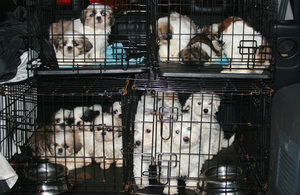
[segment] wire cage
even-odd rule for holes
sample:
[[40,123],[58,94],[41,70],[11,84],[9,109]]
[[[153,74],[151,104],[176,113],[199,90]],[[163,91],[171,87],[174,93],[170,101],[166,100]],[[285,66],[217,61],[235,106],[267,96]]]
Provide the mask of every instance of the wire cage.
[[63,79],[47,77],[41,78],[34,82],[9,86],[1,85],[1,118],[0,145],[1,153],[7,159],[18,175],[18,180],[11,192],[18,194],[58,194],[62,193],[79,194],[93,193],[100,194],[113,194],[124,193],[128,173],[126,160],[127,152],[126,148],[127,138],[127,94],[128,81],[124,79],[110,79],[91,77],[85,79],[81,78],[68,77]]
[[274,45],[275,25],[277,8],[276,1],[270,0],[265,1],[253,0],[238,1],[232,0],[203,0],[173,1],[157,0],[156,3],[154,31],[156,39],[156,49],[153,53],[156,55],[157,63],[155,63],[155,68],[160,76],[171,77],[222,78],[255,78],[266,79],[271,78],[274,70]]
[[131,141],[134,146],[131,165],[133,169],[132,174],[133,194],[247,194],[266,193],[267,187],[269,152],[269,111],[271,91],[262,81],[245,82],[222,79],[216,80],[208,80],[204,79],[192,81],[176,80],[163,80],[152,82],[142,79],[135,82],[136,92],[132,115],[131,132]]
[[149,22],[149,15],[151,8],[146,1],[112,0],[69,0],[33,1],[29,0],[26,5],[29,17],[30,38],[32,47],[38,42],[40,52],[38,57],[33,57],[28,65],[29,71],[38,70],[36,74],[76,74],[80,73],[87,74],[124,73],[131,73],[144,72],[149,68],[148,47],[148,37],[150,33]]

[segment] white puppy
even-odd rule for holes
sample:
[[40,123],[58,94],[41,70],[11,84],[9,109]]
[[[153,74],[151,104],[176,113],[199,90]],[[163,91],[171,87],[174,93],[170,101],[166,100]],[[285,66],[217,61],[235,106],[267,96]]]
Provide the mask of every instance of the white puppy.
[[110,6],[95,3],[90,5],[82,11],[81,18],[74,20],[74,29],[79,32],[85,35],[89,39],[94,48],[89,51],[90,58],[100,58],[105,57],[105,50],[108,43],[108,36],[111,32],[111,28],[114,24],[115,19],[114,18],[113,10]]
[[232,16],[226,19],[222,22],[217,24],[214,24],[210,27],[204,29],[204,32],[213,36],[217,37],[223,44],[223,48],[225,55],[226,53],[227,58],[231,59],[231,67],[225,69],[220,72],[223,73],[243,73],[262,74],[265,69],[269,68],[270,64],[271,56],[271,49],[268,43],[264,37],[260,33],[256,31],[246,22],[241,18]]
[[95,142],[97,143],[95,151],[95,161],[100,164],[101,169],[108,169],[112,163],[116,162],[116,167],[123,167],[122,152],[122,122],[120,118],[117,118],[112,115],[108,113],[103,113],[96,117],[94,121]]
[[174,12],[169,15],[170,16],[159,18],[157,22],[157,26],[159,45],[159,52],[158,50],[160,60],[164,62],[167,61],[179,61],[179,52],[184,49],[195,35],[196,31],[196,27],[193,21],[186,16],[181,15],[175,12]]
[[122,103],[120,101],[116,101],[116,103],[115,101],[111,107],[109,107],[109,111],[108,112],[113,115],[113,116],[117,118],[121,118],[122,116]]
[[196,189],[199,176],[200,176],[202,167],[206,159],[210,159],[222,149],[230,146],[234,140],[235,136],[233,136],[228,140],[224,138],[224,134],[218,123],[215,119],[210,123],[205,122],[197,123],[189,121],[190,117],[188,114],[183,114],[182,120],[175,122],[171,125],[164,127],[166,128],[170,128],[172,133],[172,138],[164,142],[163,151],[159,158],[159,164],[161,172],[160,175],[160,182],[165,184],[164,191],[165,194],[177,194],[177,177],[186,177],[186,189]]
[[77,106],[79,107],[75,107],[71,112],[70,116],[70,120],[72,120],[73,126],[75,131],[87,131],[92,130],[93,126],[93,122],[95,118],[96,117],[101,113],[99,112],[101,111],[89,109],[88,107]]
[[52,121],[52,123],[56,125],[65,125],[67,124],[70,117],[71,111],[71,110],[66,109],[62,108],[58,110],[53,114]]
[[221,99],[219,95],[215,94],[195,93],[194,93],[190,95],[190,96],[186,101],[184,106],[183,109],[189,113],[190,113],[190,120],[192,119],[198,121],[204,121],[208,122],[212,120],[215,116],[215,115],[218,111],[220,105]]

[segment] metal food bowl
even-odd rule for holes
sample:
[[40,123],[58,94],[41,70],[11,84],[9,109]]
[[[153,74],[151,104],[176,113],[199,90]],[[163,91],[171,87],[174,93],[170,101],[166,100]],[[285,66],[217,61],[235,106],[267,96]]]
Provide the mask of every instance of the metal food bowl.
[[203,175],[204,177],[202,182],[200,182],[200,189],[202,192],[202,194],[217,194],[236,195],[240,195],[249,194],[251,190],[251,186],[247,180],[245,174],[245,172],[241,167],[233,165],[222,165],[218,166],[215,166],[208,169],[204,171]]
[[49,163],[40,163],[36,165],[28,165],[25,170],[25,176],[31,181],[35,183],[33,191],[39,192],[37,193],[39,194],[58,194],[66,191],[69,190],[70,186],[68,183],[67,176],[67,172],[65,166],[57,164]]

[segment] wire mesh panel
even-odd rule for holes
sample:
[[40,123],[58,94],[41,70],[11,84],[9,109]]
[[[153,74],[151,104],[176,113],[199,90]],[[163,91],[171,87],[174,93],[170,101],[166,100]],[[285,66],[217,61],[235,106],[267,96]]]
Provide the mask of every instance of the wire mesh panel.
[[[157,89],[154,83],[141,80],[136,82],[136,97],[131,127],[133,151],[132,158],[132,180],[134,185],[133,194],[191,194],[195,193],[204,194],[238,193],[243,194],[265,192],[267,180],[269,141],[269,129],[268,114],[271,90],[267,86],[259,88],[262,83],[255,81],[251,83],[228,81],[222,80],[202,80],[198,82],[198,89],[181,81],[159,81],[161,89]],[[144,88],[145,83],[153,87]],[[172,88],[173,83],[177,88]]]
[[56,194],[65,192],[82,194],[91,193],[115,194],[124,192],[128,173],[126,161],[127,150],[123,150],[127,142],[126,123],[127,119],[127,90],[128,82],[124,79],[113,80],[95,77],[83,78],[66,77],[62,79],[48,77],[39,79],[34,83],[1,88],[2,95],[1,122],[1,152],[16,170],[19,178],[13,189],[13,193],[28,194],[45,193]]
[[[32,27],[31,40],[32,44],[38,41],[41,48],[41,55],[38,57],[43,61],[38,70],[44,74],[89,73],[99,74],[112,73],[122,73],[143,72],[147,69],[148,57],[147,38],[150,34],[149,15],[151,7],[148,5],[147,1],[109,0],[100,1],[96,0],[91,1],[83,0],[53,1],[28,1],[27,5],[30,24],[35,21],[38,27]],[[29,63],[29,69],[34,70],[38,68],[35,63]],[[48,70],[57,70],[52,72]]]
[[269,78],[274,69],[274,62],[272,49],[274,44],[274,27],[276,15],[276,2],[272,0],[268,1],[248,0],[242,1],[228,0],[217,0],[207,1],[208,0],[171,1],[159,0],[155,2],[157,7],[155,15],[155,31],[157,50],[155,53],[158,60],[156,67],[159,75],[169,77],[208,77],[213,78],[217,77],[228,78]]

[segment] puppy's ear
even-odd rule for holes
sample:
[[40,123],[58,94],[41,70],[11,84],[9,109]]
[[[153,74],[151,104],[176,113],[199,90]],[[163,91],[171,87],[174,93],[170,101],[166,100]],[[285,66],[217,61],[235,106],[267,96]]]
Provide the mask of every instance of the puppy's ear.
[[81,11],[81,13],[80,20],[82,24],[85,24],[86,16],[87,10],[85,9]]
[[74,154],[75,153],[79,152],[82,148],[82,144],[78,135],[75,133],[74,137],[75,136],[74,150]]
[[58,36],[53,39],[53,43],[56,49],[58,49],[58,48],[60,44],[60,42],[62,39],[63,38]]
[[111,11],[109,19],[109,25],[112,27],[115,23],[115,16],[113,12]]
[[92,43],[90,42],[88,38],[85,38],[84,44],[85,43],[84,49],[86,49],[84,51],[85,53],[91,50],[93,47]]

